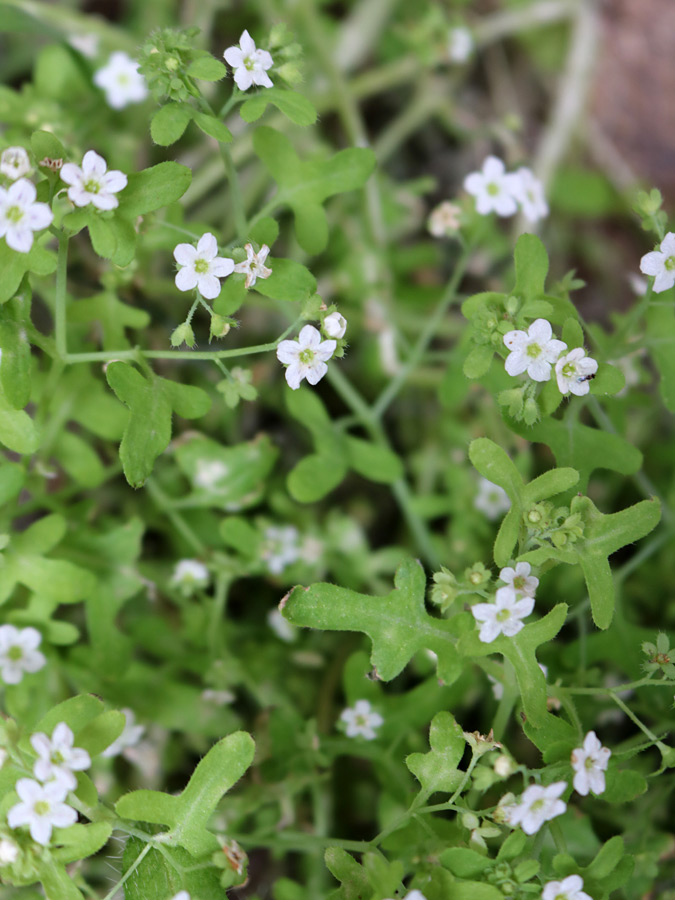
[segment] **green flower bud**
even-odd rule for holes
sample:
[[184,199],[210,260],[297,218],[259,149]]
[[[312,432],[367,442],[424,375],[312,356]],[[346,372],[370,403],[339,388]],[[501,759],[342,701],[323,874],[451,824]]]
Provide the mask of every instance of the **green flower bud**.
[[212,314],[210,325],[210,334],[212,337],[219,338],[226,336],[232,328],[230,322],[223,317],[217,314]]
[[193,330],[190,324],[186,322],[184,322],[175,329],[172,334],[170,340],[172,347],[178,347],[184,343],[191,348],[196,344]]

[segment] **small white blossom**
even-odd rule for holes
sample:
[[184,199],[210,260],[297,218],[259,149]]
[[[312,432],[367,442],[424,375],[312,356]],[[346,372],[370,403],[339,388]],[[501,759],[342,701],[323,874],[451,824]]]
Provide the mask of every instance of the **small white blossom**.
[[537,832],[545,822],[563,814],[566,810],[566,804],[560,797],[567,787],[566,782],[555,782],[545,787],[540,785],[532,785],[526,789],[522,795],[518,804],[509,810],[508,821],[513,827],[520,825],[526,834],[531,835]]
[[432,210],[427,220],[427,229],[431,235],[438,238],[445,237],[449,237],[455,234],[459,231],[461,223],[461,208],[456,204],[449,201],[443,201]]
[[7,189],[0,187],[0,237],[4,237],[8,246],[17,252],[28,253],[32,247],[34,238],[33,232],[40,231],[49,226],[53,220],[53,213],[46,203],[36,202],[36,189],[32,182],[21,178]]
[[495,484],[486,479],[481,477],[478,488],[478,493],[474,500],[474,507],[481,512],[483,512],[489,520],[494,521],[510,509],[511,503],[506,492],[502,487]]
[[246,29],[240,37],[239,46],[232,46],[226,49],[223,54],[225,60],[234,70],[234,79],[237,86],[241,91],[245,91],[253,85],[269,88],[273,87],[273,83],[266,72],[273,66],[273,59],[269,52],[257,49],[255,43]]
[[26,150],[20,146],[13,146],[4,150],[0,158],[0,173],[13,181],[26,175],[31,171],[31,164]]
[[573,750],[571,756],[572,767],[575,772],[573,783],[574,788],[580,795],[585,796],[592,792],[595,796],[603,793],[605,789],[605,776],[612,750],[603,746],[593,730],[586,734],[582,747]]
[[64,164],[60,171],[61,180],[69,185],[67,195],[70,201],[77,207],[84,207],[91,204],[100,210],[108,211],[117,208],[119,204],[119,198],[115,195],[126,187],[128,182],[127,176],[119,170],[107,170],[107,161],[94,151],[89,149],[84,155],[81,167],[71,163]]
[[73,772],[86,770],[91,764],[90,756],[84,749],[73,746],[74,736],[72,731],[67,724],[61,722],[54,728],[51,739],[42,732],[31,735],[30,742],[38,757],[33,768],[34,775],[40,782],[47,782],[53,780],[59,781],[67,790],[74,790],[77,785],[77,779]]
[[49,843],[53,827],[65,828],[73,825],[77,820],[77,813],[73,808],[64,803],[68,789],[59,781],[51,781],[44,785],[26,777],[17,781],[15,788],[21,802],[12,807],[7,814],[8,825],[13,829],[23,826],[29,826],[31,836],[36,843],[46,847]]
[[212,459],[213,460],[201,459],[197,461],[194,479],[195,485],[201,488],[208,489],[214,488],[228,473],[228,467],[222,460]]
[[287,643],[293,643],[297,638],[297,628],[290,622],[284,618],[280,610],[276,607],[269,611],[267,617],[267,622],[277,638]]
[[82,33],[80,34],[72,34],[67,38],[69,45],[87,58],[93,58],[97,55],[99,48],[100,40],[99,36],[93,33]]
[[233,702],[236,698],[234,693],[228,690],[206,689],[201,693],[201,699],[218,706],[224,706]]
[[129,708],[123,708],[121,711],[125,717],[125,724],[122,732],[117,739],[106,748],[100,755],[105,758],[111,758],[122,754],[129,748],[136,746],[141,739],[145,731],[145,727],[136,723],[135,713]]
[[1,867],[13,864],[17,860],[19,853],[19,847],[15,842],[8,838],[0,838],[0,867]]
[[520,330],[513,330],[506,333],[503,338],[504,345],[511,351],[505,361],[505,369],[509,375],[516,376],[526,372],[534,381],[541,382],[548,381],[551,376],[551,368],[563,351],[567,349],[567,345],[563,342],[552,337],[552,328],[548,321],[540,318],[535,320],[530,326],[527,332]]
[[43,636],[33,627],[18,629],[12,625],[7,624],[0,626],[0,676],[6,684],[17,684],[22,680],[24,673],[34,673],[43,668],[46,663],[45,657],[38,649]]
[[173,253],[176,262],[181,266],[175,277],[176,287],[183,292],[195,289],[206,299],[212,300],[219,296],[221,289],[220,278],[226,277],[234,271],[235,265],[232,259],[218,256],[218,244],[214,235],[208,232],[200,238],[196,248],[191,244],[181,243],[176,246]]
[[191,900],[190,894],[185,890],[181,890],[169,900]]
[[276,355],[280,362],[287,366],[285,375],[287,383],[293,390],[298,389],[302,380],[306,378],[310,385],[316,385],[327,372],[326,362],[331,358],[337,346],[336,340],[321,341],[321,334],[314,326],[306,325],[301,330],[297,340],[287,340],[281,341],[277,348]]
[[522,167],[514,173],[515,180],[513,184],[515,197],[521,207],[523,214],[528,221],[533,223],[548,216],[549,208],[545,197],[543,184],[528,167]]
[[347,324],[346,318],[336,311],[334,311],[324,318],[322,325],[324,332],[329,338],[338,340],[343,338],[346,332]]
[[242,274],[246,274],[245,287],[248,289],[254,286],[258,278],[263,279],[269,278],[272,273],[272,269],[265,266],[264,264],[269,254],[270,248],[264,244],[256,254],[251,243],[247,243],[245,247],[247,259],[239,263],[234,266],[234,272]]
[[175,567],[171,579],[171,584],[184,588],[191,588],[206,587],[210,580],[209,571],[205,564],[198,560],[192,559],[183,559],[178,562]]
[[8,752],[4,748],[0,747],[0,768],[1,770],[8,758]]
[[129,104],[143,101],[148,95],[148,90],[145,80],[139,71],[139,64],[124,52],[118,51],[112,53],[105,66],[96,71],[94,77],[94,84],[105,92],[107,103],[115,110],[121,109]]
[[583,879],[578,875],[571,875],[561,881],[549,882],[543,887],[542,900],[593,900],[590,896],[583,891]]
[[596,360],[586,356],[584,348],[575,348],[557,360],[555,367],[556,376],[558,387],[563,395],[571,393],[577,396],[586,395],[590,389],[590,381],[599,368]]
[[530,615],[534,607],[534,599],[528,596],[521,598],[512,587],[508,586],[497,590],[494,603],[483,603],[472,606],[471,611],[477,623],[481,623],[479,636],[480,642],[491,643],[501,634],[511,637],[517,634],[524,626],[523,619]]
[[474,47],[474,42],[473,37],[469,29],[465,27],[460,26],[451,29],[448,35],[447,52],[448,57],[451,62],[460,64],[466,62],[472,54]]
[[368,740],[372,740],[376,738],[376,729],[380,727],[384,721],[381,715],[373,710],[368,700],[358,700],[355,704],[353,708],[347,708],[340,714],[340,720],[346,724],[345,732],[348,737],[355,737],[360,736]]
[[643,274],[654,277],[653,293],[661,293],[675,286],[675,233],[669,232],[664,238],[658,251],[653,251],[643,256],[640,263],[640,269]]
[[288,566],[297,561],[300,555],[299,538],[298,530],[292,525],[286,526],[269,526],[264,533],[264,539],[261,549],[261,557],[266,563],[268,571],[273,574],[279,574]]
[[404,900],[426,900],[426,897],[418,890],[414,890],[407,893],[403,899]]
[[470,174],[464,179],[464,187],[476,200],[476,211],[483,216],[495,211],[498,216],[507,217],[512,215],[517,211],[518,205],[514,195],[518,187],[518,178],[512,174],[506,173],[504,163],[498,158],[494,156],[488,156],[484,162],[481,170]]
[[529,597],[534,597],[540,581],[535,577],[530,575],[531,567],[529,563],[525,562],[518,562],[515,567],[505,567],[500,571],[499,578],[519,593]]

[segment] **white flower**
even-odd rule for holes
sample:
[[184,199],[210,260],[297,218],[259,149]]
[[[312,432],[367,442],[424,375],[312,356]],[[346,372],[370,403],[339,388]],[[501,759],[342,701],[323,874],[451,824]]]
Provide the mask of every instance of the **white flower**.
[[506,333],[503,338],[504,345],[511,351],[505,361],[505,369],[510,376],[517,376],[526,371],[530,378],[538,382],[548,381],[551,376],[551,366],[567,347],[565,343],[552,337],[552,328],[548,321],[540,318],[535,320],[530,326],[527,332],[520,330],[513,330]]
[[15,788],[21,802],[11,808],[7,815],[8,826],[13,829],[23,826],[29,826],[31,836],[36,843],[47,846],[50,840],[53,826],[63,828],[73,825],[77,820],[77,814],[75,810],[64,803],[68,789],[60,782],[55,780],[43,785],[31,779],[23,778],[16,783]]
[[121,109],[131,103],[143,101],[148,95],[148,91],[146,83],[139,71],[138,63],[124,52],[118,51],[111,54],[106,65],[95,72],[94,79],[94,84],[105,92],[107,103],[114,109]]
[[661,293],[675,286],[675,233],[669,232],[661,242],[659,251],[650,252],[643,256],[640,262],[640,269],[643,274],[655,277],[653,288],[654,293]]
[[261,550],[261,558],[266,562],[268,571],[273,574],[280,574],[287,566],[296,562],[300,555],[299,538],[298,530],[293,526],[269,526],[264,533],[264,540]]
[[468,175],[464,181],[464,188],[476,198],[476,209],[479,214],[484,215],[494,212],[499,216],[505,217],[513,215],[517,210],[518,206],[514,195],[518,185],[518,178],[512,174],[506,173],[504,163],[495,156],[488,156],[483,164],[482,170]]
[[193,559],[183,559],[178,562],[175,567],[171,579],[171,584],[189,588],[198,587],[204,587],[208,585],[210,578],[209,571],[205,564],[200,561]]
[[524,626],[522,620],[531,614],[534,607],[534,599],[530,596],[521,598],[512,587],[508,586],[497,590],[494,603],[483,603],[472,606],[471,611],[477,623],[483,623],[480,628],[479,638],[481,642],[489,643],[493,641],[501,634],[511,637],[517,634]]
[[418,890],[414,890],[407,893],[403,899],[404,900],[426,900],[426,897]]
[[323,319],[322,326],[324,331],[327,336],[332,339],[339,339],[343,338],[346,332],[347,324],[347,319],[335,310]]
[[449,201],[443,201],[431,211],[427,221],[427,229],[431,235],[438,238],[451,236],[455,234],[459,231],[461,223],[460,219],[461,209],[458,205]]
[[571,875],[561,881],[553,882],[549,882],[543,887],[542,900],[593,900],[590,896],[582,890],[583,886],[583,879],[578,875]]
[[528,221],[533,223],[548,216],[549,208],[545,197],[543,184],[528,167],[521,167],[514,174],[515,179],[513,183],[514,195],[521,207],[523,214]]
[[13,146],[4,150],[0,158],[0,173],[13,181],[26,175],[31,171],[31,164],[26,150],[20,146]]
[[19,847],[15,842],[7,838],[0,838],[0,867],[13,864],[19,856]]
[[251,244],[247,243],[245,247],[247,258],[245,261],[238,263],[233,267],[236,273],[246,274],[245,287],[248,289],[254,286],[258,278],[263,279],[269,278],[272,273],[272,269],[264,265],[271,249],[264,243],[258,253],[255,253]]
[[124,708],[120,711],[125,715],[125,725],[122,732],[117,739],[106,748],[101,754],[102,757],[109,758],[119,755],[129,748],[136,746],[139,742],[145,731],[145,727],[136,723],[135,713],[130,708]]
[[73,746],[74,736],[72,731],[65,723],[61,722],[54,728],[51,739],[42,732],[31,735],[30,742],[38,757],[33,768],[34,775],[39,781],[46,782],[57,779],[67,790],[74,790],[77,785],[77,779],[73,772],[86,770],[91,764],[90,755],[83,749]]
[[456,63],[463,63],[468,60],[474,48],[474,41],[471,33],[469,29],[465,27],[456,27],[451,29],[448,35],[447,54],[450,61]]
[[94,58],[98,52],[100,41],[99,36],[93,33],[82,33],[80,34],[72,34],[67,39],[69,44],[84,56],[88,58]]
[[239,46],[232,46],[226,49],[223,54],[226,62],[235,70],[234,79],[237,87],[244,92],[254,84],[268,88],[273,87],[273,83],[265,71],[273,66],[273,59],[269,52],[257,49],[255,43],[246,29],[240,37]]
[[500,571],[499,578],[519,593],[529,597],[534,597],[540,580],[535,577],[530,575],[531,567],[529,563],[525,562],[518,562],[515,567],[505,567]]
[[297,638],[297,629],[294,625],[284,618],[280,610],[275,607],[267,614],[267,623],[277,637],[281,640],[287,643],[294,642]]
[[5,237],[8,246],[17,252],[28,253],[33,245],[33,232],[47,228],[53,220],[53,213],[47,204],[36,201],[36,189],[32,182],[22,178],[6,189],[0,187],[0,237]]
[[586,356],[584,348],[575,348],[564,356],[558,359],[555,366],[556,377],[559,390],[564,395],[571,393],[577,396],[582,396],[588,393],[590,389],[590,381],[599,368],[596,360]]
[[201,693],[201,699],[206,702],[212,703],[218,706],[224,706],[233,702],[236,698],[234,693],[228,690],[206,689]]
[[214,459],[210,460],[204,459],[197,460],[196,471],[193,479],[196,486],[206,489],[214,488],[228,473],[228,468],[223,461]]
[[196,288],[203,298],[211,300],[219,296],[222,288],[219,279],[230,275],[235,269],[234,261],[229,258],[218,256],[218,244],[214,235],[208,232],[202,236],[197,244],[196,249],[192,244],[181,243],[176,246],[173,254],[176,261],[181,267],[175,277],[176,287],[181,291],[188,291]]
[[276,355],[281,363],[287,365],[285,376],[288,384],[293,390],[298,389],[302,380],[306,378],[310,385],[316,385],[327,372],[326,361],[330,359],[335,351],[337,345],[335,340],[321,341],[321,336],[318,330],[310,325],[306,325],[301,330],[297,340],[287,340],[281,341],[277,348]]
[[169,900],[191,900],[190,894],[186,890],[181,890]]
[[60,170],[60,177],[68,185],[67,196],[76,207],[83,207],[91,204],[100,210],[111,210],[119,207],[119,198],[115,195],[126,187],[128,182],[127,176],[119,170],[107,170],[107,161],[94,151],[89,149],[84,155],[81,168],[73,163],[65,163]]
[[520,825],[526,834],[531,835],[537,832],[541,827],[543,823],[563,814],[567,808],[565,802],[559,799],[567,786],[566,782],[555,782],[547,786],[532,785],[525,790],[516,806],[509,810],[508,821],[513,826]]
[[8,758],[8,752],[4,748],[0,747],[0,768],[1,770]]
[[574,788],[580,795],[585,796],[592,792],[595,796],[603,793],[605,789],[605,776],[612,750],[603,746],[593,730],[586,734],[582,747],[573,750],[571,756],[572,767],[575,772],[573,783]]
[[340,714],[340,720],[346,724],[345,732],[348,737],[355,737],[360,736],[368,740],[372,740],[376,738],[376,729],[380,727],[384,721],[380,714],[372,710],[371,703],[367,700],[358,700],[355,704],[353,708],[347,708]]
[[0,626],[0,676],[6,684],[18,684],[22,679],[24,673],[34,673],[43,668],[46,663],[45,657],[38,649],[43,636],[33,627],[18,629],[12,625],[7,624]]
[[493,521],[500,517],[502,513],[506,512],[510,509],[511,503],[504,489],[486,479],[481,477],[478,488],[478,493],[474,500],[474,507],[481,512],[483,512],[489,520]]

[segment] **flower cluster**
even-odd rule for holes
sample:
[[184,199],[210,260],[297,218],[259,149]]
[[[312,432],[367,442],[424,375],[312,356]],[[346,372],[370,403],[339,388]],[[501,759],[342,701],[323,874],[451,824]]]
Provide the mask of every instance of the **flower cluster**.
[[475,604],[470,610],[480,627],[479,640],[489,644],[502,634],[508,637],[514,637],[524,626],[524,619],[531,614],[534,608],[535,591],[539,583],[538,579],[530,574],[531,568],[529,563],[521,562],[514,567],[504,567],[500,573],[500,579],[506,585],[497,589],[493,602]]
[[481,170],[471,173],[464,180],[464,189],[475,198],[476,210],[481,216],[494,212],[501,217],[513,216],[519,209],[528,221],[535,222],[547,216],[549,211],[542,184],[528,167],[523,167],[509,174],[502,160],[491,155],[485,159]]
[[533,505],[523,513],[523,522],[528,531],[528,542],[535,547],[551,544],[556,547],[561,548],[582,538],[584,534],[584,523],[580,513],[572,513],[568,507],[556,507],[550,501],[542,501]]

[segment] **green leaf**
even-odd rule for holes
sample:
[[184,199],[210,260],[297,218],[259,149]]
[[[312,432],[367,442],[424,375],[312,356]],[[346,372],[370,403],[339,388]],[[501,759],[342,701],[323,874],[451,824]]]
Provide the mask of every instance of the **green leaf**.
[[495,886],[483,882],[464,881],[453,884],[452,893],[452,900],[503,900],[504,896],[502,892]]
[[371,662],[382,680],[389,681],[401,672],[415,653],[422,649],[432,649],[438,656],[437,666],[439,678],[447,684],[452,683],[460,673],[452,621],[436,619],[428,615],[425,608],[425,580],[424,571],[418,561],[406,560],[399,567],[394,578],[395,588],[385,596],[375,597],[326,583],[315,584],[308,588],[296,586],[287,597],[282,614],[293,624],[326,630],[363,632],[369,636],[373,644]]
[[64,829],[55,830],[54,842],[57,846],[52,851],[52,858],[65,865],[90,856],[98,852],[107,842],[112,832],[112,826],[104,821],[88,824],[76,824]]
[[20,303],[17,297],[7,304],[3,312],[3,318],[0,322],[0,350],[1,354],[0,375],[0,385],[7,403],[15,409],[22,409],[29,403],[31,386],[31,351],[25,328],[24,313],[25,303]]
[[232,134],[222,121],[207,113],[193,112],[193,117],[195,122],[202,132],[222,143],[230,143],[233,139]]
[[584,336],[582,327],[576,319],[572,318],[568,318],[563,325],[562,339],[567,345],[568,350],[584,346]]
[[272,275],[265,279],[257,278],[255,286],[255,290],[264,296],[271,298],[285,301],[302,302],[316,293],[316,280],[312,274],[305,266],[291,259],[275,259],[269,258],[267,262],[268,267],[272,269]]
[[253,242],[261,245],[265,244],[270,247],[274,244],[278,237],[279,233],[279,224],[274,218],[267,216],[262,218],[249,230],[249,239]]
[[406,765],[420,782],[426,795],[430,795],[438,791],[452,794],[460,784],[465,774],[457,767],[464,753],[466,743],[462,729],[449,712],[440,712],[434,716],[430,726],[429,739],[431,749],[427,754],[413,753],[406,758]]
[[364,477],[378,483],[390,484],[403,477],[404,471],[403,465],[399,457],[392,451],[387,448],[359,438],[348,436],[346,440],[346,448],[350,467]]
[[494,348],[489,344],[474,347],[464,361],[463,370],[466,377],[472,379],[480,378],[488,372],[491,366],[494,355]]
[[301,503],[313,503],[323,498],[341,483],[347,472],[347,466],[343,460],[333,455],[311,454],[300,460],[289,474],[287,480],[287,485],[289,492],[294,499]]
[[323,204],[326,199],[336,194],[362,187],[376,166],[373,152],[363,148],[350,148],[339,152],[330,158],[301,161],[288,138],[278,132],[266,127],[256,129],[253,139],[255,151],[279,186],[278,205],[287,205],[294,214],[298,241],[306,252],[313,254],[323,251],[327,243],[328,231]]
[[350,854],[340,848],[330,846],[325,852],[325,860],[326,866],[333,876],[341,883],[340,896],[341,900],[360,900],[372,892],[372,887],[366,871]]
[[625,386],[625,374],[617,367],[604,362],[600,364],[598,372],[596,376],[590,383],[590,393],[596,395],[605,396],[618,394]]
[[31,728],[35,732],[41,732],[51,735],[57,724],[63,722],[72,730],[74,734],[78,734],[86,725],[101,714],[104,710],[104,706],[101,700],[90,694],[74,696],[56,705]]
[[116,240],[113,232],[108,220],[100,215],[91,211],[88,221],[88,229],[93,248],[97,255],[105,259],[110,259],[114,254],[116,247]]
[[40,439],[32,418],[24,411],[13,408],[0,389],[0,444],[4,444],[8,449],[18,454],[25,455],[34,453],[39,447]]
[[465,656],[482,657],[495,652],[499,653],[512,664],[515,670],[524,710],[528,720],[535,729],[545,724],[547,714],[546,699],[547,695],[545,678],[537,663],[536,650],[541,644],[551,641],[561,629],[565,621],[568,607],[564,603],[558,605],[539,621],[527,625],[513,637],[501,636],[489,643],[480,642],[477,628],[462,635],[459,646],[460,652]]
[[648,785],[643,775],[633,769],[621,770],[611,767],[606,774],[606,788],[602,795],[603,800],[612,804],[619,804],[630,803],[647,791]]
[[162,146],[168,146],[179,140],[185,131],[192,117],[192,110],[188,105],[175,102],[169,102],[157,110],[151,119],[150,128],[151,136],[154,142]]
[[522,297],[526,300],[536,299],[545,294],[545,282],[549,266],[548,256],[545,247],[539,238],[531,234],[522,234],[517,241],[514,254],[516,281],[513,293]]
[[190,169],[173,161],[167,161],[128,176],[128,184],[119,196],[118,213],[132,220],[141,215],[160,209],[179,199],[186,191],[190,185],[192,174]]
[[227,76],[227,70],[224,64],[223,64],[209,53],[205,52],[201,55],[190,64],[187,70],[187,75],[199,80],[212,81],[218,81]]
[[470,879],[480,875],[494,864],[493,860],[469,848],[453,847],[442,852],[440,856],[440,862],[455,875],[464,879]]
[[2,460],[0,467],[0,507],[16,498],[20,493],[24,485],[25,479],[25,473],[23,468],[20,464]]
[[294,91],[289,91],[277,88],[268,88],[244,102],[241,108],[241,117],[248,122],[253,122],[261,117],[270,103],[272,104],[290,120],[299,126],[308,126],[314,124],[317,119],[317,111],[311,102],[304,96]]
[[[582,871],[585,878],[602,879],[606,878],[616,867],[624,856],[625,850],[623,838],[617,835],[608,840],[601,848],[592,862]],[[642,792],[646,791],[646,781]]]
[[123,796],[115,805],[116,812],[123,818],[156,824],[168,825],[171,829],[172,840],[192,854],[199,856],[218,849],[219,845],[214,835],[205,828],[220,799],[242,776],[252,763],[255,749],[253,739],[245,732],[236,732],[220,741],[210,749],[197,766],[183,792],[178,796],[147,790],[137,790]]
[[[223,869],[206,868],[203,863],[180,847],[163,847],[161,852],[154,848],[149,850],[125,883],[124,890],[125,900],[170,900],[182,890],[186,890],[193,900],[224,900],[225,892],[220,883],[219,876]],[[123,856],[123,866],[125,873],[129,871],[147,844],[134,837],[130,837],[126,843]]]
[[0,304],[4,303],[16,294],[26,273],[31,272],[39,276],[45,276],[53,273],[56,268],[56,255],[52,252],[47,250],[35,240],[29,253],[20,253],[9,248],[5,240],[0,238],[0,270],[2,274],[0,281]]
[[646,314],[647,334],[647,341],[649,352],[660,375],[660,391],[666,408],[671,412],[675,412],[675,307],[672,302],[665,300],[652,300]]
[[[68,156],[63,145],[53,133],[47,131],[39,130],[33,133],[30,140],[32,153],[38,165],[44,158],[57,159],[64,159]],[[56,174],[46,167],[41,167],[41,171],[45,174]]]
[[117,739],[124,730],[126,719],[124,713],[114,710],[101,713],[75,734],[74,746],[80,747],[88,752],[92,757],[101,753]]

